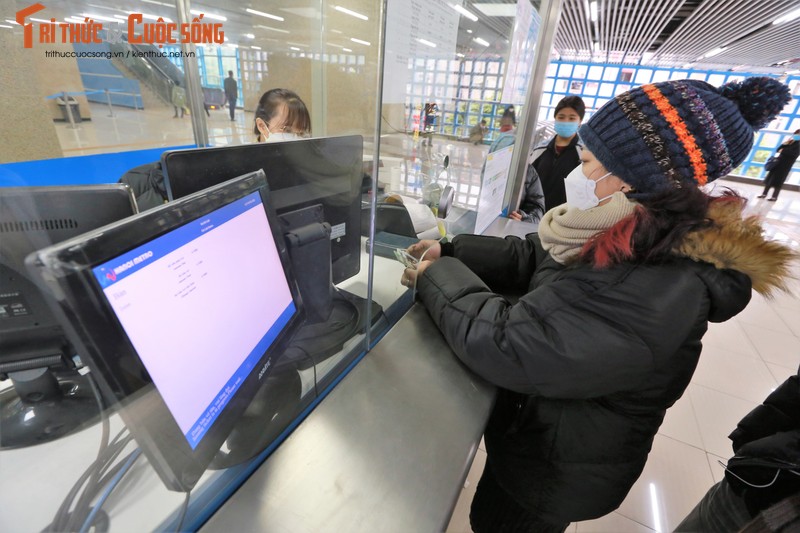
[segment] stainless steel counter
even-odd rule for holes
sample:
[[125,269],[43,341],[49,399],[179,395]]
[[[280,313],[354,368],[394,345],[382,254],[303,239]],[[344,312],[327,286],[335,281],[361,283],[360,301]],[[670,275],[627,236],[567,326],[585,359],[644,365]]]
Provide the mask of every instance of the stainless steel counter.
[[201,531],[334,532],[437,532],[445,529],[480,440],[494,397],[495,389],[466,369],[455,357],[423,307],[417,303],[203,527]]

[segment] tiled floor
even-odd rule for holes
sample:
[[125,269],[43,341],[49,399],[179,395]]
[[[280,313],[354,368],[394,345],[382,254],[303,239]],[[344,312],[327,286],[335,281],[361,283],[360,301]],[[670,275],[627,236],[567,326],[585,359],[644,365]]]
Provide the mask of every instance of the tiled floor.
[[[671,531],[693,507],[711,485],[720,479],[723,471],[717,461],[725,461],[732,453],[727,436],[740,418],[764,399],[771,390],[797,370],[800,359],[800,281],[793,281],[792,286],[796,297],[780,294],[770,301],[756,294],[746,311],[726,323],[712,324],[705,338],[703,355],[688,391],[669,412],[657,436],[644,472],[618,510],[601,519],[570,525],[569,532],[624,532]],[[63,124],[56,125],[65,156],[186,144],[194,143],[190,118],[172,119],[172,108],[143,111],[116,109],[116,117],[110,118],[104,105],[92,105],[93,119],[74,131]],[[800,248],[800,192],[784,191],[776,203],[755,199],[761,188],[732,182],[721,183],[738,190],[750,199],[749,213],[763,218],[767,235]],[[436,139],[432,151],[450,153],[455,177],[464,176],[457,185],[464,205],[475,200],[475,172],[479,173],[486,147],[455,141]],[[253,143],[252,114],[237,111],[237,121],[231,122],[225,110],[212,112],[208,120],[210,141],[215,145]],[[468,509],[485,460],[485,451],[480,449],[475,459],[447,531],[451,533],[469,533]],[[414,157],[420,147],[403,135],[384,139],[383,154],[405,158]]]
[[[717,461],[726,461],[733,453],[727,436],[739,420],[766,397],[780,383],[797,371],[800,360],[800,264],[792,285],[795,297],[780,293],[771,301],[755,294],[749,306],[740,315],[722,324],[711,324],[704,341],[704,347],[700,362],[686,394],[669,410],[656,438],[644,472],[618,510],[600,519],[571,525],[567,532],[635,533],[653,531],[672,531],[702,497],[710,486],[721,479],[724,470]],[[755,199],[761,188],[725,181],[725,185],[737,190],[750,199],[749,212],[762,217],[768,234],[800,250],[800,192],[783,191],[776,203]],[[469,505],[486,459],[485,450],[479,449],[448,528],[447,533],[470,533],[468,517]]]

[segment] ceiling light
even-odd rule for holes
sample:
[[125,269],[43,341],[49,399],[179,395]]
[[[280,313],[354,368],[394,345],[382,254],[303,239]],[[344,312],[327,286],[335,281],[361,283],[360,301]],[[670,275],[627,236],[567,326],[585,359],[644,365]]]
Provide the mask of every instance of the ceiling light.
[[340,12],[365,21],[369,20],[369,18],[362,14],[343,7],[338,5],[334,6],[335,10]]
[[[164,22],[171,23],[174,21],[167,17],[158,17],[154,15],[147,14],[141,13],[142,18],[148,20],[158,21],[160,18]],[[139,13],[132,11],[128,11],[127,14],[139,14]],[[112,19],[104,19],[109,20],[113,22],[118,22],[118,20]]]
[[436,48],[438,46],[433,42],[420,38],[415,39],[420,43],[427,46],[432,48]]
[[12,26],[0,24],[0,27],[4,28],[13,29],[13,27]]
[[685,64],[680,68],[685,69],[689,69],[693,68],[694,64],[695,63],[689,63]]
[[450,4],[452,8],[458,12],[462,15],[468,18],[473,21],[478,21],[478,17],[460,5],[456,4]]
[[128,18],[128,17],[121,15],[114,15],[115,18],[118,18],[123,20],[127,20]]
[[473,30],[469,29],[468,29],[465,31],[469,34],[472,34],[473,32]]
[[457,58],[458,57],[463,58],[465,57],[465,54],[461,53],[456,53]]
[[780,17],[772,22],[773,25],[791,21],[797,19],[800,15],[800,7]]
[[277,32],[289,34],[290,32],[286,30],[262,25],[257,25],[256,28],[260,28],[269,30]]
[[483,13],[485,16],[492,17],[515,17],[517,8],[515,3],[500,4],[494,3],[473,3],[472,7]]
[[350,38],[350,40],[353,42],[367,46],[370,46],[371,44],[371,43],[366,41],[354,38]]
[[339,30],[334,29],[330,29],[331,33],[342,34],[343,34],[343,32]]
[[244,34],[243,36],[249,39],[254,39],[255,37],[255,35],[251,33],[246,33],[248,34]]
[[724,47],[719,47],[710,51],[702,56],[701,59],[705,58],[709,58],[717,55],[723,52],[728,48]]
[[597,1],[592,1],[590,4],[590,18],[592,22],[597,22],[598,18],[598,5]]
[[800,69],[794,69],[796,70],[786,71],[785,74],[790,75],[798,74],[800,73]]
[[140,0],[143,2],[173,8],[175,7],[175,5],[157,1],[155,0]]
[[348,52],[352,52],[352,49],[346,48],[342,48],[343,51]]
[[283,22],[285,19],[282,17],[259,11],[248,8],[244,10],[248,13],[268,18]]
[[289,48],[292,50],[297,51],[301,51],[301,49],[297,47],[292,46],[292,47]]
[[7,19],[5,19],[5,22],[7,22],[13,25],[19,25],[16,21]]
[[257,50],[261,50],[261,47],[255,45],[251,45],[251,48]]
[[483,39],[479,37],[475,37],[477,38],[473,38],[473,41],[483,46],[489,46],[490,43]]
[[[87,5],[91,7],[95,7],[95,8],[114,11],[125,12],[124,10],[116,8],[101,5],[89,3]],[[169,7],[173,7],[175,6],[171,6]]]
[[94,20],[100,20],[112,22],[118,22],[118,20],[114,18],[110,17],[102,16],[86,13],[82,13],[80,17],[88,18]]
[[204,12],[200,10],[194,9],[190,9],[190,13],[198,16],[202,14],[205,18],[222,21],[227,21],[227,17],[220,15],[213,14]]

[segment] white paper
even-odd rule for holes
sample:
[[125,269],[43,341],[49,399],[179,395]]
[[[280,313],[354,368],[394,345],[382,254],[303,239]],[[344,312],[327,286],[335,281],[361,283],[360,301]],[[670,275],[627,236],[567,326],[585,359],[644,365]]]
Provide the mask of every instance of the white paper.
[[487,155],[483,173],[481,190],[478,204],[475,228],[475,234],[481,234],[502,212],[507,182],[512,160],[513,145]]
[[538,34],[541,23],[540,15],[532,6],[529,0],[518,0],[514,27],[501,100],[502,104],[524,105],[529,76],[532,74],[535,48]]
[[[425,59],[453,59],[455,55],[460,14],[450,5],[462,5],[463,0],[388,0],[387,13],[386,46],[385,52],[383,96],[383,103],[404,103],[407,95],[407,84],[411,83],[413,71],[410,60]],[[425,66],[415,66],[414,68],[424,70]]]

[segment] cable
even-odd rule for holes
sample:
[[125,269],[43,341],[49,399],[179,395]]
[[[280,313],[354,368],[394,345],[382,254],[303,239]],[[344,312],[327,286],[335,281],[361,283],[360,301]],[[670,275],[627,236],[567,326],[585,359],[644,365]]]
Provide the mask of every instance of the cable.
[[129,454],[124,464],[108,485],[103,493],[94,506],[78,532],[81,533],[86,533],[91,526],[96,516],[111,493],[118,485],[121,480],[141,455],[141,449],[138,448]]
[[181,531],[186,517],[190,498],[191,494],[191,490],[186,493],[186,495],[181,514],[175,532],[177,533]]
[[[121,442],[120,438],[127,432],[127,428],[123,428],[114,438],[112,441],[99,451],[98,456],[87,468],[75,483],[57,511],[51,525],[53,531],[62,531],[67,529],[67,525],[73,517],[73,513],[76,513],[80,505],[76,504],[75,509],[71,514],[70,509],[81,489],[92,474],[98,472],[102,473],[104,466],[113,461],[130,441],[132,437],[128,434]],[[84,489],[85,492],[92,492],[91,485],[87,485]]]

